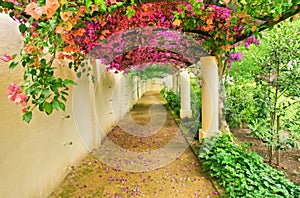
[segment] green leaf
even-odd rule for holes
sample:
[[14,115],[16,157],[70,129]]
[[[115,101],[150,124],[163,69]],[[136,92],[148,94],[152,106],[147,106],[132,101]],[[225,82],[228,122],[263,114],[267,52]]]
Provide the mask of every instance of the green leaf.
[[63,102],[59,102],[59,105],[62,110],[65,111],[65,104]]
[[22,34],[26,32],[25,31],[27,30],[27,28],[25,24],[21,24],[20,26],[19,24],[19,30]]
[[32,117],[32,112],[30,111],[26,112],[25,112],[22,117],[23,121],[24,121],[28,123],[31,121]]
[[12,69],[16,68],[17,64],[18,66],[19,61],[18,60],[14,60],[9,66],[9,70],[14,70]]
[[43,112],[44,111],[44,107],[43,104],[39,104],[39,111]]
[[59,101],[56,99],[54,99],[52,103],[52,105],[53,109],[58,110],[60,108]]
[[48,102],[45,102],[44,104],[44,108],[47,115],[50,115],[52,113],[53,109],[52,105]]
[[129,20],[133,15],[134,17],[135,11],[135,10],[129,6],[128,5],[126,12],[126,13],[128,17]]
[[4,8],[6,8],[10,9],[14,8],[14,3],[10,2],[4,2],[0,5]]
[[50,88],[55,94],[59,94],[58,90],[56,86],[50,86]]
[[49,89],[43,89],[42,91],[42,95],[46,98],[47,98],[51,95]]
[[31,86],[32,90],[31,94],[34,95],[39,94],[37,93],[41,92],[42,89],[40,88],[36,88],[36,90],[34,86]]
[[69,95],[67,92],[63,91],[60,92],[64,95]]
[[45,100],[45,98],[43,97],[41,97],[37,100],[37,104],[42,104]]
[[68,101],[67,100],[67,98],[66,97],[62,95],[61,97],[64,102]]
[[89,9],[89,7],[94,3],[90,0],[85,0],[86,8]]
[[69,85],[67,84],[75,85],[77,84],[73,81],[68,79],[65,79],[63,82],[64,85]]

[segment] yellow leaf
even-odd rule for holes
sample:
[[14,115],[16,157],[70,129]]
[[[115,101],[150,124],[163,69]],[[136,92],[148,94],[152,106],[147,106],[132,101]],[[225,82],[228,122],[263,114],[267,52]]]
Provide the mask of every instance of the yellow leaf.
[[182,21],[178,19],[175,19],[173,23],[173,25],[178,26],[180,26]]
[[70,31],[73,27],[72,23],[70,21],[66,21],[62,23],[61,24],[64,29],[65,30]]
[[213,20],[210,18],[205,22],[209,25],[213,24]]

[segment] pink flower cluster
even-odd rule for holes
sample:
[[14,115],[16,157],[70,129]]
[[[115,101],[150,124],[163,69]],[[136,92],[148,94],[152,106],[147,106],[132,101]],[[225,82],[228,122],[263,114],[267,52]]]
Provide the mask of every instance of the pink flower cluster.
[[0,60],[3,60],[1,61],[7,62],[13,59],[13,57],[9,55],[6,54],[0,58]]
[[228,56],[230,57],[224,62],[229,62],[229,68],[232,68],[232,65],[234,61],[236,61],[241,60],[241,59],[243,55],[243,53],[242,52],[238,52],[236,53],[232,53]]
[[256,39],[255,40],[255,36],[251,36],[248,38],[247,39],[245,42],[245,48],[249,48],[250,45],[254,43],[254,44],[259,45],[260,45],[260,41]]
[[[159,51],[154,48],[146,47],[144,48],[139,48],[135,50],[122,54],[116,57],[112,63],[106,68],[109,69],[115,69],[121,71],[125,71],[125,73],[129,72],[132,69],[134,69],[143,63],[144,64],[149,63],[153,64],[154,63],[158,63],[162,64],[167,65],[170,63],[178,66],[179,67],[186,67],[186,63],[189,61],[179,55],[168,51]],[[133,61],[131,57],[136,57]]]
[[[14,83],[11,83],[9,86],[7,91],[6,92],[6,93],[8,100],[16,104],[21,104],[22,106],[26,106],[27,104],[28,97],[23,93],[22,93],[21,89],[18,84]],[[25,108],[21,111],[26,112],[26,108]]]

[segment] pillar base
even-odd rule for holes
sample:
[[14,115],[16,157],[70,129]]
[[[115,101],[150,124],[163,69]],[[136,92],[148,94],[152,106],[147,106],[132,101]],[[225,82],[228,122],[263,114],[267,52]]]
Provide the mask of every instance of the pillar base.
[[180,110],[180,118],[185,118],[186,117],[191,118],[192,116],[192,110]]
[[218,137],[222,135],[222,132],[221,131],[217,131],[209,132],[202,130],[204,129],[199,129],[199,136],[200,140],[202,138],[207,138]]

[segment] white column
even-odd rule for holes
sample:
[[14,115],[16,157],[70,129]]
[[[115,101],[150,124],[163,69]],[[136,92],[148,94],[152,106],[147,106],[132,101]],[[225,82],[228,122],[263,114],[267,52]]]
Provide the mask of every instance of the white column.
[[199,132],[200,137],[210,137],[217,136],[221,133],[219,131],[218,98],[218,94],[219,96],[218,89],[219,84],[218,69],[216,58],[213,56],[209,56],[207,57],[203,57],[200,59],[201,63],[202,83],[202,128]]
[[123,74],[121,73],[116,73],[118,74],[114,74],[115,78],[115,83],[116,81],[114,88],[112,98],[111,97],[112,102],[114,118],[117,123],[122,119],[123,112],[122,111],[123,96],[122,91],[122,84],[121,79],[123,78]]
[[179,75],[176,74],[172,75],[172,88],[173,90],[177,95],[178,91],[178,76]]
[[139,88],[137,86],[138,82],[137,84],[138,78],[137,76],[133,76],[133,90],[132,101],[134,106],[137,102],[138,100],[138,93],[137,89]]
[[189,73],[187,69],[182,69],[180,73],[180,77],[181,93],[181,105],[180,116],[181,118],[190,117],[192,116],[192,112],[190,102],[190,77]]
[[130,105],[129,102],[129,85],[128,76],[126,76],[123,74],[121,80],[120,78],[121,92],[122,97],[121,95],[122,100],[121,105],[122,105],[121,118],[122,118],[128,113],[130,108],[129,105]]

